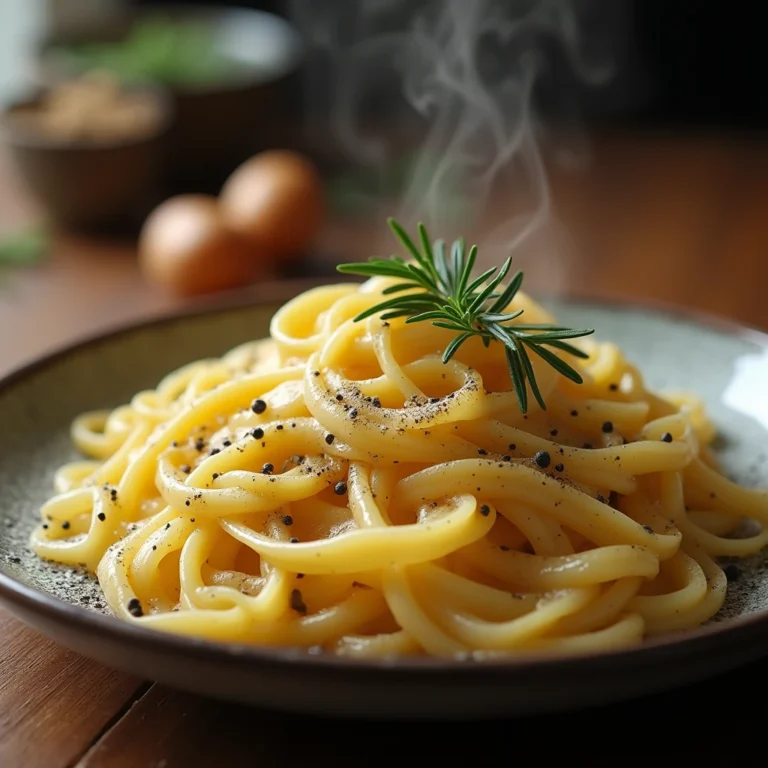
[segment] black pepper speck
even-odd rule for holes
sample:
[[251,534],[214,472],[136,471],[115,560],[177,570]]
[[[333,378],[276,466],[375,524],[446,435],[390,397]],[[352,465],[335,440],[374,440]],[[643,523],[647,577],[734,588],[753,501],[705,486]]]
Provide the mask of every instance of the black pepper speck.
[[307,614],[307,607],[303,600],[301,591],[297,589],[293,589],[291,593],[290,602],[291,608],[296,611],[302,614]]
[[741,569],[735,564],[728,564],[723,570],[726,577],[728,581],[737,581],[741,577],[742,573]]

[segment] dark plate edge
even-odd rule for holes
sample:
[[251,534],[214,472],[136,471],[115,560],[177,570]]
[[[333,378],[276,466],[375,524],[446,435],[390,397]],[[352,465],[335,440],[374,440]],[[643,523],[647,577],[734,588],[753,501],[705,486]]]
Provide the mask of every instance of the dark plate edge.
[[[428,657],[371,660],[312,653],[302,648],[261,647],[238,644],[224,644],[156,631],[89,611],[27,586],[0,570],[0,600],[8,605],[15,605],[24,610],[76,624],[83,629],[107,634],[114,640],[132,643],[158,651],[183,652],[203,660],[240,664],[244,662],[292,666],[297,664],[351,671],[386,672],[473,674],[544,670],[554,675],[585,663],[611,666],[625,664],[639,666],[673,651],[697,653],[715,645],[729,645],[768,631],[768,611],[732,619],[693,630],[649,640],[635,648],[570,655],[537,654],[515,659],[476,662],[452,661]],[[204,298],[192,302],[185,308],[118,325],[107,331],[87,335],[23,365],[0,379],[0,391],[17,383],[29,375],[80,349],[107,342],[141,329],[171,324],[200,316],[244,309],[257,304],[283,303],[308,288],[347,281],[335,279],[297,279],[261,284],[242,291],[228,293],[215,299]],[[749,340],[768,349],[768,334],[724,317],[658,300],[642,300],[617,294],[595,296],[581,292],[560,296],[537,294],[537,299],[643,309],[667,315],[674,319],[693,322],[711,330]]]

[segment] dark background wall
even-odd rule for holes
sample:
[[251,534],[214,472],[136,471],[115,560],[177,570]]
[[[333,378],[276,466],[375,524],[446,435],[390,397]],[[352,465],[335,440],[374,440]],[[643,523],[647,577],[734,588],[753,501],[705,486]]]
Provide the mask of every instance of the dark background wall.
[[[768,85],[765,81],[767,47],[761,0],[732,0],[728,2],[710,2],[704,0],[586,0],[587,13],[583,14],[582,29],[587,47],[607,47],[614,59],[616,70],[611,83],[596,90],[569,85],[579,103],[581,116],[592,124],[627,123],[652,127],[681,126],[703,128],[719,127],[762,130],[768,127]],[[352,15],[359,6],[357,0],[302,0],[324,14]],[[247,0],[239,3],[225,3],[266,10],[291,17],[289,0]],[[419,0],[401,4],[406,14],[419,4]],[[159,5],[158,0],[134,0],[140,6]]]

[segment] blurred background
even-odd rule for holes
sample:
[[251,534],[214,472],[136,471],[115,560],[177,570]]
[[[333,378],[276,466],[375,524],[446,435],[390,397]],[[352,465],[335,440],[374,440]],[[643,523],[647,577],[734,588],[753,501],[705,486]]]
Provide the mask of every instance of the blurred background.
[[394,214],[407,226],[423,219],[437,238],[463,235],[479,244],[483,264],[498,264],[510,251],[525,270],[528,291],[682,305],[768,330],[768,309],[762,293],[768,281],[768,98],[762,85],[762,31],[746,3],[646,0],[263,0],[198,4],[145,0],[0,0],[0,367],[3,371],[79,337],[134,320],[207,301],[254,297],[276,280],[332,277],[336,263],[390,250],[385,218]]

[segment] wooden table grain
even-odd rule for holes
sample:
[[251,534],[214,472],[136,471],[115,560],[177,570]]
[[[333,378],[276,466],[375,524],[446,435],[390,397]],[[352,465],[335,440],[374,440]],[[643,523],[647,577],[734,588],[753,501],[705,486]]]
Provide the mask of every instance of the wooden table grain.
[[[450,726],[360,723],[264,712],[174,691],[102,667],[47,641],[0,609],[0,767],[9,768],[231,766],[354,765],[375,752],[382,761],[412,764],[422,754],[444,765],[498,763],[498,755],[553,757],[566,750],[594,765],[635,764],[671,751],[683,756],[738,757],[741,764],[760,765],[759,743],[768,704],[749,702],[744,692],[768,679],[768,662],[761,662],[709,682],[635,702],[563,716]],[[571,239],[561,287],[568,293],[677,304],[768,330],[768,141],[758,137],[609,135],[594,142],[592,163],[580,173],[552,172],[553,199]],[[47,263],[6,274],[0,284],[0,375],[55,348],[96,331],[170,311],[187,304],[144,285],[138,273],[132,244],[57,234]],[[342,219],[330,222],[318,246],[314,270],[330,272],[335,259],[364,256],[381,230],[380,222]],[[0,234],[35,220],[36,209],[0,153]],[[546,286],[552,278],[550,261],[527,258],[531,290]]]

